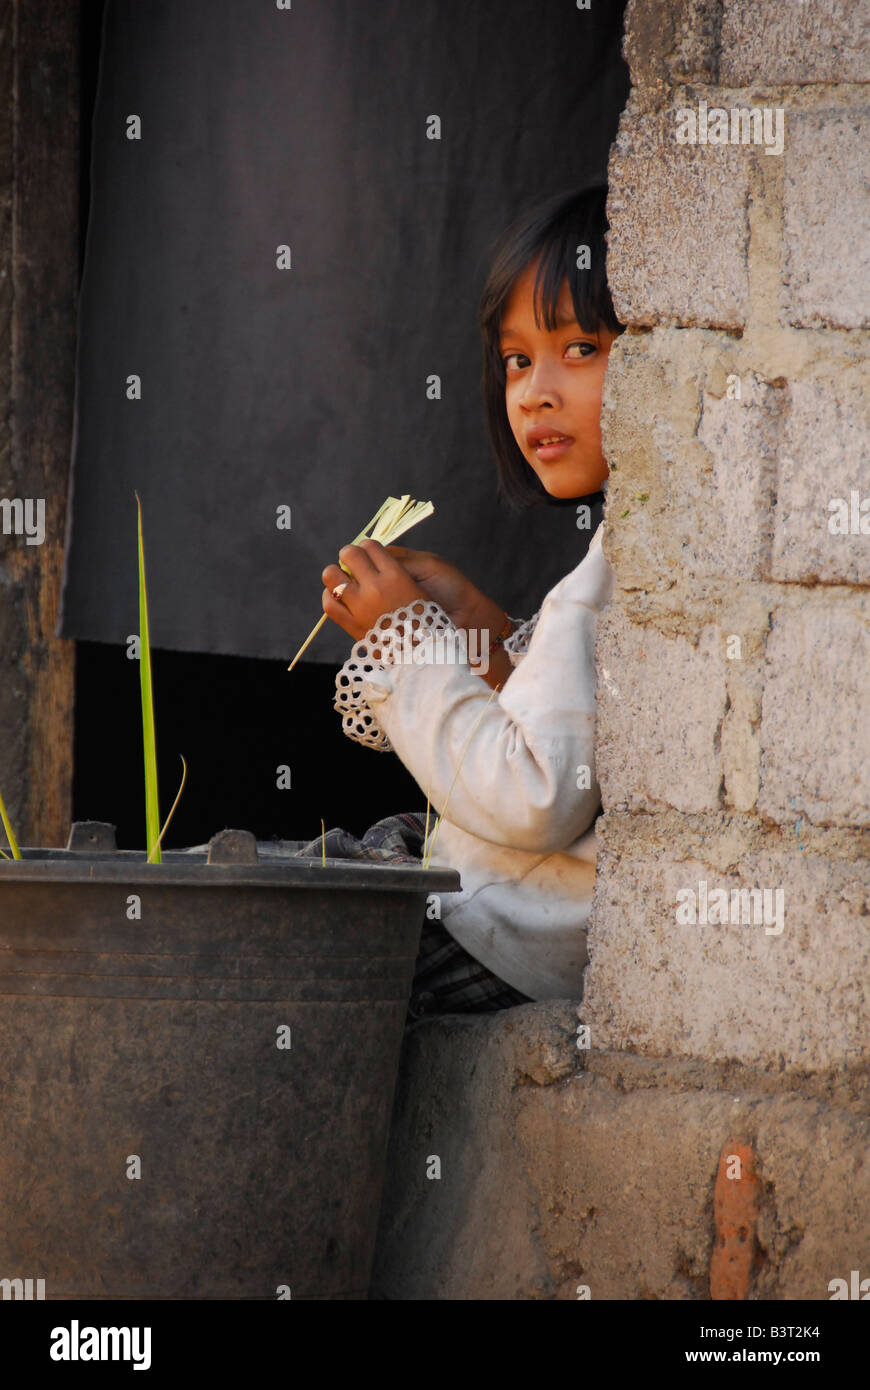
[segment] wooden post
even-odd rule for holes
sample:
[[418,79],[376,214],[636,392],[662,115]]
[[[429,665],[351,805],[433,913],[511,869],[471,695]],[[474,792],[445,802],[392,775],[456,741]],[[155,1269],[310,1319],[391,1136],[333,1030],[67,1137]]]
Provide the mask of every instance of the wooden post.
[[0,498],[45,500],[45,537],[42,544],[28,544],[25,535],[6,533],[0,515],[0,782],[20,844],[64,845],[71,817],[73,750],[74,643],[54,637],[60,591],[72,434],[78,276],[79,198],[79,6],[63,0],[0,0]]

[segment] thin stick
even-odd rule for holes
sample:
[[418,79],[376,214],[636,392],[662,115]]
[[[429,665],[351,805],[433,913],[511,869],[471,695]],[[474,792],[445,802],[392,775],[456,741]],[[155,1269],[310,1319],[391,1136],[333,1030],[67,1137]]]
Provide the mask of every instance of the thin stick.
[[325,839],[325,822],[323,818],[321,818],[322,834],[322,867],[326,868]]
[[321,629],[328,618],[328,614],[324,613],[321,618],[307,638],[288,667],[288,671],[292,671],[295,665]]

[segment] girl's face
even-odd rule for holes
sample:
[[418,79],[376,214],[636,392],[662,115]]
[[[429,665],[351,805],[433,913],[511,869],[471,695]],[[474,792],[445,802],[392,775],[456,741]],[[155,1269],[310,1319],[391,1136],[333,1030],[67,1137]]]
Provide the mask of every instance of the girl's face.
[[[550,332],[536,325],[532,299],[536,267],[533,263],[516,282],[503,316],[499,346],[506,370],[506,406],[509,423],[521,451],[549,494],[565,500],[598,492],[610,472],[601,452],[600,419],[602,387],[611,345],[617,335],[602,327],[596,335],[577,324],[567,278],[563,283],[557,305],[557,327]],[[555,438],[555,443],[540,442]]]

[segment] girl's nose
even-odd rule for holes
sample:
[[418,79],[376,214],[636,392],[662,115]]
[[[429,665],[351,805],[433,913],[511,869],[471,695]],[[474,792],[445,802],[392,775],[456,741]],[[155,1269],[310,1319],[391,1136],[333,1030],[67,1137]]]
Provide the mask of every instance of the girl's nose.
[[559,402],[559,396],[552,373],[544,366],[537,364],[528,374],[524,381],[524,388],[521,399],[523,406],[530,410],[536,409],[546,402],[558,408]]

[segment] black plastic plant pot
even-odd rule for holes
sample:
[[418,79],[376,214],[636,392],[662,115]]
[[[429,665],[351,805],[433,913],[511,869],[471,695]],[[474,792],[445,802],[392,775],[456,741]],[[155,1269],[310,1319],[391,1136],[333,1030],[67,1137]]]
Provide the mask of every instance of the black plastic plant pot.
[[78,826],[66,851],[22,850],[23,860],[0,862],[0,1279],[43,1280],[45,1299],[366,1299],[383,1185],[391,1109],[416,954],[429,895],[457,891],[461,883],[455,870],[341,860],[302,860],[242,832],[223,832],[205,851],[165,853],[162,865],[146,864],[144,854],[114,851],[99,826]]

